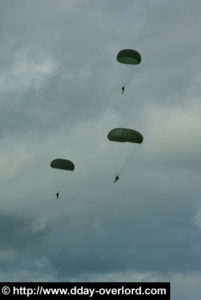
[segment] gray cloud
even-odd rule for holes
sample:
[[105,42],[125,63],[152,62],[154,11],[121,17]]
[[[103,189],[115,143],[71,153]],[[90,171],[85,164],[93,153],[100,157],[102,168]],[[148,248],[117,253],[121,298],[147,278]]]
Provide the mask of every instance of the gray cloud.
[[[191,293],[191,299],[197,299],[200,287],[195,285],[200,279],[200,136],[200,80],[201,76],[200,53],[200,1],[175,1],[162,2],[158,1],[105,1],[67,1],[22,1],[4,1],[0,2],[0,32],[1,39],[0,62],[0,175],[1,200],[0,227],[1,234],[0,253],[1,270],[0,280],[47,281],[97,280],[101,281],[128,280],[171,280],[174,297],[179,299]],[[109,130],[118,126],[135,128],[144,135],[143,145],[119,145],[106,140]],[[117,52],[123,48],[134,48],[142,54],[142,64],[128,70],[116,62]],[[57,157],[72,159],[76,166],[74,172],[55,173],[49,166],[51,160]],[[112,183],[117,165],[126,164],[117,184]],[[57,180],[64,183],[59,200],[55,199]],[[121,96],[121,84],[128,79],[125,94]]]

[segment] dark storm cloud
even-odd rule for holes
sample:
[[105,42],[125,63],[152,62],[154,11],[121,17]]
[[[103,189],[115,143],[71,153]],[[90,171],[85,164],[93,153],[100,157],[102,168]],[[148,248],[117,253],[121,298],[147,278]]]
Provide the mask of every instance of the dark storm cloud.
[[[49,258],[53,265],[59,274],[70,279],[78,274],[86,275],[87,273],[106,272],[125,270],[129,271],[133,269],[139,272],[186,272],[189,270],[199,270],[200,232],[191,221],[195,212],[189,204],[187,209],[185,204],[189,202],[189,197],[185,195],[186,189],[180,196],[183,202],[178,205],[178,201],[174,199],[180,195],[175,195],[169,190],[156,193],[156,200],[150,200],[148,195],[137,201],[135,195],[128,197],[122,192],[118,195],[113,196],[114,200],[110,197],[104,201],[91,195],[95,203],[91,212],[78,212],[70,215],[66,212],[65,216],[61,218],[60,222],[56,224],[48,237]],[[58,234],[62,234],[62,247],[54,248],[54,243],[59,244]],[[88,206],[87,199],[83,198],[84,206]],[[159,204],[162,200],[163,204]]]
[[26,261],[26,258],[30,256],[30,252],[37,252],[38,246],[43,240],[45,232],[44,228],[37,226],[36,221],[32,218],[27,217],[18,215],[15,216],[11,214],[1,213],[0,218],[0,232],[1,236],[0,251],[0,256],[1,266],[2,270],[6,270],[8,268],[9,270],[16,269]]

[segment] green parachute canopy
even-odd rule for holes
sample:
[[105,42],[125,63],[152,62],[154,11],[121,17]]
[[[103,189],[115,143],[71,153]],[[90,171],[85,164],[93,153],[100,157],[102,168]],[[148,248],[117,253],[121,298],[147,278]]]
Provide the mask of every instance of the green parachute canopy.
[[139,143],[139,144],[143,142],[143,136],[138,132],[132,129],[122,128],[114,128],[116,129],[112,129],[108,134],[108,136],[107,136],[110,141],[121,142]]
[[124,49],[120,51],[117,56],[117,61],[121,63],[126,64],[133,65],[140,64],[141,60],[141,56],[136,50],[128,49]]
[[50,166],[53,168],[64,170],[66,170],[73,171],[75,167],[72,161],[64,159],[55,159],[51,162]]

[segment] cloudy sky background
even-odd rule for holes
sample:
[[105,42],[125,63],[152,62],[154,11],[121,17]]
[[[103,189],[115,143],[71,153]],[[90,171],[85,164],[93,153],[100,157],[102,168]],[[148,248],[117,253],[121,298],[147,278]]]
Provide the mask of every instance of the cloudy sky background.
[[[109,0],[0,0],[0,187],[1,191],[0,230],[0,281],[171,281],[173,299],[198,300],[201,293],[201,146],[201,83],[201,2],[182,0]],[[128,127],[140,131],[144,137],[143,145],[121,145],[107,141],[107,134],[113,127]],[[142,63],[132,69],[116,63],[116,54],[123,48],[137,49],[142,54]],[[49,166],[51,160],[58,157],[70,159],[75,163],[75,171],[56,174]],[[118,183],[113,184],[116,163],[126,160],[130,157]],[[64,184],[59,201],[55,196],[57,179]],[[128,80],[125,94],[121,95],[121,86],[124,79]]]

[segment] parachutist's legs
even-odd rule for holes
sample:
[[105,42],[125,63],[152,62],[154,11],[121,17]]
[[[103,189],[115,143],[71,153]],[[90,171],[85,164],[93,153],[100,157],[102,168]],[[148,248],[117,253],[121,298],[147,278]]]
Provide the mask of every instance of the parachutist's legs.
[[113,183],[117,183],[115,182],[118,181],[120,179],[119,175],[116,175],[114,180]]

